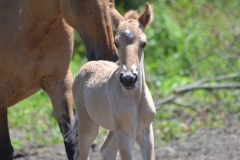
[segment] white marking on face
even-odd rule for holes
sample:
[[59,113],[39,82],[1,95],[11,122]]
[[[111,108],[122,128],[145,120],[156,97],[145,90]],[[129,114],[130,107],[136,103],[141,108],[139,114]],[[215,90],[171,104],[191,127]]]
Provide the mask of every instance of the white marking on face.
[[20,9],[19,10],[19,14],[21,18],[22,15],[22,10],[23,12],[22,5]]
[[127,71],[127,69],[126,65],[123,65],[122,71],[125,72]]
[[128,29],[127,28],[124,32],[126,36],[130,39],[133,39],[133,35],[134,36],[132,32]]
[[23,28],[21,24],[22,13],[23,11],[22,6],[21,4],[21,8],[19,10],[19,15],[20,17],[18,21],[18,29],[21,30]]

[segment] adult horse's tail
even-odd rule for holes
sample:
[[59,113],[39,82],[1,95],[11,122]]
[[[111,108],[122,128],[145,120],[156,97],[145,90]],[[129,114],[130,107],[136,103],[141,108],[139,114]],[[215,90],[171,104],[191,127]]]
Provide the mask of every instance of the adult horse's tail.
[[64,137],[64,141],[65,145],[71,145],[70,149],[71,147],[73,151],[77,151],[76,150],[78,139],[78,130],[77,126],[78,120],[78,116],[76,113],[74,119],[70,125],[70,129],[66,134]]

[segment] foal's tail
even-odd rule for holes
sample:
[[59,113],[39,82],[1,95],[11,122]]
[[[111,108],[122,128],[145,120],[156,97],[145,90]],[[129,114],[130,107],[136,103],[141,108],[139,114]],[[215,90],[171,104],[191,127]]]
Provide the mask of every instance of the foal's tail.
[[69,130],[64,137],[64,141],[66,145],[66,143],[68,144],[72,144],[70,145],[74,147],[74,151],[77,145],[78,137],[78,130],[77,126],[78,120],[78,116],[76,113],[74,119],[70,125],[70,129]]

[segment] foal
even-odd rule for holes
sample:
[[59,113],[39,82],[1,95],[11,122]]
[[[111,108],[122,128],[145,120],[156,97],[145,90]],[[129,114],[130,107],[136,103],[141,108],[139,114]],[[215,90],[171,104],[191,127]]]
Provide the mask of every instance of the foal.
[[147,39],[146,40],[145,29],[152,19],[152,8],[148,3],[143,13],[139,16],[136,11],[129,11],[123,17],[118,13],[113,4],[110,4],[110,14],[114,25],[117,29],[115,40],[115,44],[117,49],[120,62],[120,66],[108,61],[92,61],[85,64],[80,70],[74,81],[73,88],[73,95],[78,117],[77,127],[78,133],[78,144],[74,159],[85,160],[88,158],[89,148],[98,134],[100,125],[104,128],[110,130],[107,138],[100,148],[102,158],[106,160],[112,160],[116,159],[117,152],[119,149],[122,160],[132,160],[132,154],[135,140],[140,147],[141,153],[144,160],[151,160],[155,159],[154,152],[154,141],[152,125],[151,123],[156,113],[152,97],[145,81],[144,66],[144,58],[143,54]]

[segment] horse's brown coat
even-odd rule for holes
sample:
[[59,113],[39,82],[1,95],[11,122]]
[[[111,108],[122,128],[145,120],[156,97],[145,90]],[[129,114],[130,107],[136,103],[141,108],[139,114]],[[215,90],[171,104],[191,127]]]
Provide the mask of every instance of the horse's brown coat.
[[[78,119],[77,126],[74,123],[73,131],[76,126],[78,130],[78,148],[74,156],[74,160],[86,160],[88,156],[88,152],[91,145],[98,133],[99,125],[110,131],[107,138],[100,149],[101,153],[103,159],[108,160],[116,159],[118,149],[122,159],[127,160],[133,159],[132,154],[134,143],[137,142],[139,146],[144,160],[151,160],[155,159],[154,152],[154,142],[152,126],[152,121],[155,115],[155,109],[152,97],[145,81],[143,53],[146,42],[145,27],[150,23],[152,15],[152,9],[148,3],[145,10],[139,17],[133,10],[124,17],[123,17],[116,11],[112,4],[110,4],[110,14],[117,29],[117,32],[115,38],[115,43],[117,47],[120,64],[119,66],[111,62],[103,61],[93,61],[86,64],[81,68],[73,83],[73,96],[76,107]],[[130,85],[124,85],[120,78],[124,74],[131,77],[137,77],[137,81],[136,81]]]
[[[9,133],[7,123],[7,108],[26,98],[41,89],[44,89],[51,99],[54,109],[55,115],[63,135],[67,132],[69,128],[67,124],[73,119],[72,104],[72,94],[71,90],[73,81],[71,72],[69,65],[73,49],[73,26],[78,31],[86,47],[88,60],[103,59],[114,61],[117,59],[116,52],[113,43],[113,37],[111,25],[106,9],[109,2],[108,0],[90,0],[86,1],[82,0],[19,0],[15,1],[11,0],[1,0],[0,5],[0,70],[0,159],[9,160],[13,159],[13,153],[9,138]],[[72,159],[71,144],[66,147],[69,159]]]

